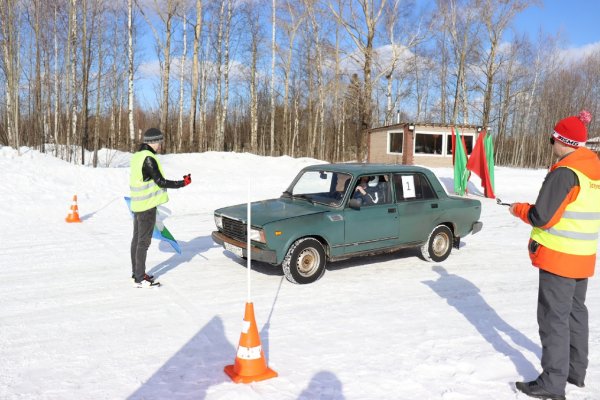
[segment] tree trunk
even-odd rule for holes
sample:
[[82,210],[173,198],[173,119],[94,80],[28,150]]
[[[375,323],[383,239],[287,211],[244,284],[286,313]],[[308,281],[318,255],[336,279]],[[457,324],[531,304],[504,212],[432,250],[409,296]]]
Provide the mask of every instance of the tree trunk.
[[197,149],[194,145],[196,138],[196,113],[198,104],[199,54],[200,48],[202,44],[201,40],[202,28],[202,0],[196,0],[196,23],[194,27],[194,42],[193,49],[192,72],[191,101],[190,102],[189,131],[190,151]]

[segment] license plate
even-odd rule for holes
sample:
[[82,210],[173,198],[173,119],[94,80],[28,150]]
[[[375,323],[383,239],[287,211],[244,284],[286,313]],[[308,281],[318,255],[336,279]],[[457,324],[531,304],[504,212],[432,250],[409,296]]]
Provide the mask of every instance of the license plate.
[[226,242],[224,242],[224,248],[239,257],[242,258],[243,256],[242,248],[235,246]]

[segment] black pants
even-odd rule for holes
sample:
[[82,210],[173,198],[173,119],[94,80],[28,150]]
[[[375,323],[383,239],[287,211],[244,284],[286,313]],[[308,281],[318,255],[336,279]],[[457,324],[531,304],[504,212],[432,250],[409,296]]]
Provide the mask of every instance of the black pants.
[[147,252],[150,245],[156,220],[156,207],[142,212],[134,212],[133,232],[133,236],[131,244],[131,254],[132,274],[134,277],[135,282],[140,282],[143,280],[145,273],[145,267]]
[[588,311],[585,305],[588,279],[565,278],[540,269],[537,316],[542,347],[542,356],[541,363],[543,371],[537,380],[542,387],[554,394],[564,395],[567,377],[583,383],[588,365]]

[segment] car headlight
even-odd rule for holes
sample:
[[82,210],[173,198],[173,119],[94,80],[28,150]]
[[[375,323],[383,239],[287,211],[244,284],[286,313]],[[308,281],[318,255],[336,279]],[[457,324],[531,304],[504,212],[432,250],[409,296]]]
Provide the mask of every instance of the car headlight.
[[223,216],[218,215],[214,215],[214,220],[217,227],[217,228],[221,229],[223,228],[222,217]]
[[259,229],[251,228],[250,233],[250,239],[257,242],[266,243],[266,240],[264,232],[262,229]]

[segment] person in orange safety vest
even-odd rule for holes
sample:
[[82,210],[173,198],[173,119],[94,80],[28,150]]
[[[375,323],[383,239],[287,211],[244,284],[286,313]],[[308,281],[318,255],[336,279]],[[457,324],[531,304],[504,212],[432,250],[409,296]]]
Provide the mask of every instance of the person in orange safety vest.
[[557,122],[550,140],[554,154],[559,160],[551,167],[541,187],[535,204],[514,203],[509,206],[510,213],[532,226],[528,249],[532,264],[539,269],[539,280],[537,314],[542,351],[541,364],[543,371],[534,381],[516,382],[516,388],[531,397],[553,399],[565,399],[565,390],[567,382],[583,388],[588,364],[588,312],[585,302],[588,280],[594,273],[600,226],[600,161],[596,153],[584,147],[587,140],[587,125],[591,119],[591,113],[583,111],[577,116],[571,116]]

